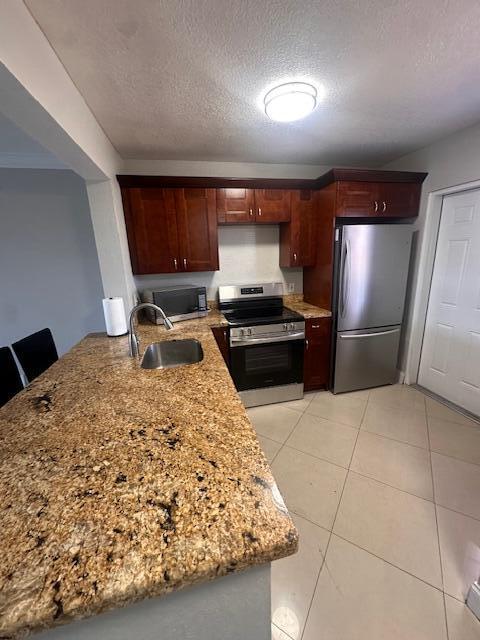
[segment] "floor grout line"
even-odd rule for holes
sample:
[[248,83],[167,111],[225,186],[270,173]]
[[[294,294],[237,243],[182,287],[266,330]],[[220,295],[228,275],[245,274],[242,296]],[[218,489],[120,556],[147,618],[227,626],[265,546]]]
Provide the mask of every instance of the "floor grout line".
[[414,574],[402,567],[373,552],[372,550],[368,549],[349,539],[337,533],[332,531],[332,535],[333,535],[346,542],[365,552],[387,564],[392,567],[400,571],[421,582],[430,587],[443,594],[444,592],[443,586],[439,587],[431,583],[415,574]]
[[[442,594],[444,613],[444,621],[447,640],[449,639],[449,634],[446,604],[446,597],[450,595],[445,590],[443,572],[443,566],[439,532],[437,508],[441,507],[454,513],[480,521],[480,519],[456,510],[438,503],[436,498],[432,459],[432,453],[442,455],[448,458],[469,464],[476,464],[431,449],[429,418],[436,418],[428,415],[426,400],[427,395],[420,392],[423,396],[424,414],[426,420],[428,448],[423,447],[363,429],[364,431],[389,440],[427,451],[431,477],[433,500],[409,492],[354,470],[351,467],[369,403],[376,404],[369,393],[364,407],[359,428],[341,422],[313,414],[308,412],[308,408],[314,400],[316,394],[312,394],[312,398],[306,407],[301,411],[294,409],[299,415],[285,441],[281,443],[268,436],[259,435],[281,445],[270,463],[270,466],[285,447],[340,468],[346,472],[332,524],[330,529],[289,508],[291,513],[322,529],[329,534],[310,600],[303,627],[299,640],[303,638],[308,621],[322,571],[327,565],[327,556],[331,540],[334,535],[339,538],[430,587]],[[341,505],[349,474],[355,474],[433,504],[434,506],[441,581],[443,587],[440,588],[400,567],[352,541],[334,532],[335,525]],[[288,441],[304,414],[336,423],[340,426],[349,427],[357,430],[357,432],[348,467],[343,466],[329,460],[312,454],[287,444]],[[271,622],[290,639],[291,637],[284,629]],[[453,425],[471,427],[447,420]],[[458,602],[464,602],[454,596],[450,596]],[[402,407],[389,407],[400,409]]]
[[315,459],[332,465],[344,470],[344,471],[348,471],[348,467],[343,466],[326,458],[323,458],[313,454],[297,448],[285,442],[282,448],[285,447],[294,451],[298,452]]
[[273,463],[285,446],[286,442],[291,435],[298,424],[300,420],[303,415],[303,412],[298,412],[299,416],[297,420],[293,425],[291,430],[288,435],[285,441],[273,457],[271,462],[269,463],[271,468],[273,464]]
[[[427,434],[429,449],[429,460],[431,476],[434,507],[437,538],[437,542],[439,558],[440,570],[442,584],[445,626],[447,638],[449,640],[448,622],[445,598],[445,587],[443,565],[442,554],[440,540],[436,500],[435,487],[435,483],[433,469],[431,445],[430,435],[429,418],[427,410],[426,411]],[[425,402],[425,409],[426,407],[426,400]]]
[[[283,444],[260,433],[257,434],[276,443],[281,445],[279,449],[268,464],[271,466],[276,458],[285,447],[327,463],[337,467],[341,469],[349,471],[358,475],[375,481],[384,485],[420,499],[425,500],[448,510],[480,522],[480,518],[445,505],[432,499],[411,492],[372,476],[370,476],[355,469],[345,467],[326,458],[322,458],[318,456],[289,445],[286,440]],[[425,451],[429,454],[431,468],[431,453],[434,453],[455,460],[476,466],[480,466],[473,463],[450,456],[440,452],[427,449],[396,440],[384,435],[369,432],[376,436],[411,446]],[[298,420],[291,432],[292,433],[294,428],[298,425]],[[366,432],[366,430],[359,429],[358,431]]]
[[272,621],[271,620],[271,624],[275,627],[282,633],[286,636],[291,640],[294,640],[290,634],[289,634],[282,628],[277,624]]
[[340,506],[342,501],[343,495],[348,477],[350,466],[353,458],[361,427],[366,413],[370,396],[369,392],[364,408],[359,428],[356,435],[355,441],[350,458],[349,465],[343,483],[342,488],[332,524],[329,537],[326,544],[323,562],[317,575],[317,577],[308,608],[300,640],[302,640],[306,629],[311,609],[314,599],[321,573],[326,565],[328,551],[333,533],[333,531]]

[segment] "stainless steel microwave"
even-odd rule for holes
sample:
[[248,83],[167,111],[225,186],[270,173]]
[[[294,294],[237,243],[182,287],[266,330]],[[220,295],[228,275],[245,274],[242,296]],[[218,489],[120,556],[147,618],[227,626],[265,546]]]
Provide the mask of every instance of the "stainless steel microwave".
[[[187,285],[181,285],[167,286],[156,289],[142,290],[141,295],[142,301],[147,302],[152,302],[161,308],[170,320],[174,322],[206,316],[208,312],[207,304],[206,287],[185,284]],[[163,324],[163,320],[161,316],[152,309],[146,309],[147,316],[150,321],[156,324]]]

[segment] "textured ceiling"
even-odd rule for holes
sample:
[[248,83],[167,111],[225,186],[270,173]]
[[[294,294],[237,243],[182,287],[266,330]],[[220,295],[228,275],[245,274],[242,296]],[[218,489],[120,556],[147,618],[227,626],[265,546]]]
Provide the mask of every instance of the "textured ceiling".
[[[480,50],[479,45],[480,1],[474,0],[24,0],[114,146],[126,158],[379,165],[456,130],[480,120]],[[326,87],[325,101],[309,118],[289,125],[270,122],[258,107],[258,98],[269,84],[291,78],[310,78]]]

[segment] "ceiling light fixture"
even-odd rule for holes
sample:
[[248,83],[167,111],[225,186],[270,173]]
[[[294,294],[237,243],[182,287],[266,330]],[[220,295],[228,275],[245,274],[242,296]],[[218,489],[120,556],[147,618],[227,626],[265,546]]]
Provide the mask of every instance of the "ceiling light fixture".
[[313,85],[303,82],[289,82],[275,87],[268,91],[264,98],[264,107],[266,115],[272,120],[282,122],[289,122],[298,120],[305,117],[313,111],[317,105],[317,90]]

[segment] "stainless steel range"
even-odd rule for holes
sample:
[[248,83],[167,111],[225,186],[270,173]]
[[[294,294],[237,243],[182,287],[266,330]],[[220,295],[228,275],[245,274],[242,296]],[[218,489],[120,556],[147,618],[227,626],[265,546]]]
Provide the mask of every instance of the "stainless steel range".
[[303,365],[305,334],[305,323],[302,315],[283,306],[283,283],[266,283],[264,284],[225,286],[219,287],[219,307],[229,324],[230,364],[231,375],[244,405],[248,407],[303,398]]

